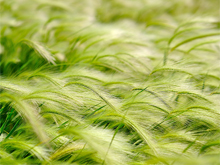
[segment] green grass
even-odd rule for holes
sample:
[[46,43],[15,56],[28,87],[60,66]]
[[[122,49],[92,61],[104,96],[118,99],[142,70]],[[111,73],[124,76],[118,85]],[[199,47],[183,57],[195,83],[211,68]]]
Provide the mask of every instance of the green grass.
[[98,0],[94,1],[84,0],[80,1],[22,0],[0,0],[0,31],[0,128],[0,164],[19,164],[66,165],[86,164],[115,165],[125,164],[136,165],[157,164],[176,165],[220,165],[220,45],[220,27],[219,12],[220,4],[218,0],[181,1],[175,0],[167,1],[151,0]]

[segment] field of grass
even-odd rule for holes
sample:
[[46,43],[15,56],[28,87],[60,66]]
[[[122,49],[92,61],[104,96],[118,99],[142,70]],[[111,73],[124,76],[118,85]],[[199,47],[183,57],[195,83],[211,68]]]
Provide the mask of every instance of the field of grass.
[[220,0],[172,0],[168,1],[156,0],[11,0],[0,0],[0,130],[0,165],[76,165],[80,164],[97,165],[220,165]]

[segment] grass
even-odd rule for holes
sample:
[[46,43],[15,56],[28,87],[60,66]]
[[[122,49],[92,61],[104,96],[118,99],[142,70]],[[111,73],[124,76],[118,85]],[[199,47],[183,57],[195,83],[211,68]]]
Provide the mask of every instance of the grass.
[[0,141],[0,164],[37,164],[48,165],[89,164],[116,165],[125,164],[136,165],[155,164],[177,165],[181,164],[216,165],[220,164],[220,77],[219,41],[220,31],[219,9],[220,5],[218,0],[181,1],[173,0],[168,2],[143,0],[131,1],[132,0],[111,1],[103,0],[91,1],[85,0],[81,1],[19,0],[1,1],[1,17],[0,26],[1,37],[0,44]]

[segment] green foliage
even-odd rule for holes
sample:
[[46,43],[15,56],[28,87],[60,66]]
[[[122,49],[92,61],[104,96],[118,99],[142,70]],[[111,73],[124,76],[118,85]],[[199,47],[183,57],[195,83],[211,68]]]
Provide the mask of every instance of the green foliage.
[[220,150],[220,81],[219,12],[219,4],[218,0],[183,1],[173,0],[165,2],[158,0],[119,0],[72,1],[48,0],[0,0],[0,18],[0,108],[0,164],[41,164],[45,165],[94,164],[118,165],[129,164],[133,165],[158,164],[176,165],[183,164],[193,164],[204,165],[219,164]]

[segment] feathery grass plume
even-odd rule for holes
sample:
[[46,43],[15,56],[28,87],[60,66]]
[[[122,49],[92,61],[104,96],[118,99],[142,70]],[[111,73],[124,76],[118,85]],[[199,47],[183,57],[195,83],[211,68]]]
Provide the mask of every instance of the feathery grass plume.
[[55,59],[54,58],[49,51],[46,50],[43,46],[36,42],[28,40],[23,40],[20,42],[26,44],[31,47],[40,55],[50,63],[55,64],[55,61],[54,63]]

